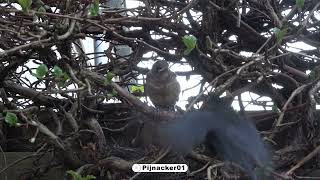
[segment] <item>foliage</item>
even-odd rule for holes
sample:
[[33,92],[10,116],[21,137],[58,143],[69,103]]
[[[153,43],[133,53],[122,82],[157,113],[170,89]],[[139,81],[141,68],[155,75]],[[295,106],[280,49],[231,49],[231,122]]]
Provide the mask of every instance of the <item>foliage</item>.
[[111,84],[112,82],[112,80],[115,75],[116,74],[111,73],[113,72],[108,72],[105,79],[104,84],[107,85]]
[[67,171],[67,173],[71,175],[73,178],[73,180],[91,180],[96,179],[96,177],[92,175],[88,175],[84,177],[83,177],[76,172],[71,170]]
[[193,35],[185,35],[182,39],[183,42],[186,47],[185,52],[184,50],[184,55],[188,55],[196,46],[197,42],[196,36],[195,38]]
[[41,66],[40,64],[36,70],[36,71],[37,72],[32,74],[39,79],[41,79],[48,73],[48,69],[47,65],[43,64],[41,64]]
[[99,0],[93,0],[93,3],[91,4],[90,11],[91,16],[98,16],[99,14]]
[[31,9],[32,1],[33,0],[18,0],[18,2],[21,7],[23,11],[23,12],[27,12]]
[[274,31],[277,41],[277,42],[281,42],[285,36],[288,29],[286,28],[280,29],[276,27],[277,28],[273,28],[273,33]]
[[41,5],[38,9],[38,12],[46,12],[46,9],[42,6]]
[[131,87],[131,92],[134,93],[144,93],[144,86],[138,86],[134,85],[132,86]]
[[62,77],[64,73],[63,72],[63,71],[59,66],[55,65],[54,68],[54,72],[53,73],[56,78]]
[[305,3],[305,0],[296,0],[296,6],[301,9],[302,9]]
[[[238,98],[239,105],[246,109],[248,104],[268,109],[262,112],[240,112],[248,115],[262,132],[261,136],[276,146],[269,148],[280,152],[293,146],[298,149],[293,152],[281,154],[281,162],[274,167],[286,173],[302,156],[307,156],[309,152],[295,144],[305,144],[307,148],[318,144],[320,136],[315,105],[320,103],[319,84],[319,71],[314,67],[319,65],[320,54],[317,49],[320,30],[318,1],[295,0],[277,1],[198,1],[141,1],[131,8],[122,7],[110,8],[110,1],[89,0],[71,1],[60,0],[52,1],[43,1],[19,0],[17,1],[2,1],[0,8],[1,19],[0,40],[0,111],[3,115],[2,119],[8,126],[0,127],[0,135],[4,135],[0,142],[1,147],[11,150],[28,151],[42,148],[40,154],[55,152],[54,162],[62,164],[65,169],[81,167],[88,171],[86,163],[105,162],[109,165],[104,174],[96,175],[98,179],[130,179],[131,174],[123,170],[123,166],[117,167],[143,158],[156,159],[149,150],[143,150],[133,145],[136,140],[127,128],[139,131],[130,125],[134,122],[148,120],[160,120],[154,116],[159,114],[164,120],[168,114],[150,112],[147,101],[144,84],[148,71],[155,60],[165,60],[174,65],[172,69],[180,79],[186,79],[187,83],[181,83],[181,95],[177,106],[184,110],[184,103],[192,111],[198,111],[206,105],[205,100],[210,93],[230,101],[250,92],[250,97]],[[308,161],[315,166],[301,166],[295,175],[305,175],[304,170],[308,168],[320,169],[315,157]],[[203,179],[206,175],[205,171],[195,173],[193,179]],[[100,53],[92,51],[93,41],[103,49]],[[102,166],[90,166],[91,172],[100,172]],[[94,64],[96,57],[107,60],[100,64]],[[62,157],[73,162],[72,166],[63,162]],[[21,126],[23,115],[30,121]],[[272,126],[282,120],[281,127]],[[42,164],[38,167],[50,167],[50,164]],[[219,173],[218,179],[224,179],[223,174]],[[129,47],[128,52],[124,52],[123,47]],[[42,170],[37,175],[47,175]],[[312,47],[308,49],[302,44],[307,44]],[[29,138],[33,143],[22,141]],[[176,160],[166,156],[170,162]],[[175,175],[170,175],[170,179],[176,179]],[[271,99],[261,101],[267,96]],[[30,79],[30,72],[35,78]],[[189,177],[182,175],[182,180]],[[301,87],[302,91],[294,91]],[[130,92],[132,96],[123,93]],[[19,128],[6,128],[10,126]],[[123,88],[120,94],[119,88]]]
[[19,127],[20,125],[20,123],[18,121],[18,116],[17,118],[16,114],[9,112],[7,112],[5,118],[5,122],[9,124],[10,126],[15,127]]
[[68,79],[70,79],[70,78],[67,73],[62,70],[59,66],[55,65],[53,69],[53,71],[54,69],[53,74],[58,82],[58,86],[60,87],[64,87],[65,86]]

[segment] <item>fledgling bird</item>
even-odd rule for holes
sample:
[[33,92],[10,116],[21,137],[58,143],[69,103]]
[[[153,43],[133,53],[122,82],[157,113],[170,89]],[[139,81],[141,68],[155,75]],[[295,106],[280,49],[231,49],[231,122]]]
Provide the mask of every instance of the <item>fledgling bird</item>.
[[169,69],[169,66],[167,62],[163,60],[159,60],[154,63],[151,70],[147,73],[146,80],[145,90],[150,99],[157,109],[174,111],[174,107],[179,98],[180,90],[180,85],[177,80],[176,78],[176,74]]

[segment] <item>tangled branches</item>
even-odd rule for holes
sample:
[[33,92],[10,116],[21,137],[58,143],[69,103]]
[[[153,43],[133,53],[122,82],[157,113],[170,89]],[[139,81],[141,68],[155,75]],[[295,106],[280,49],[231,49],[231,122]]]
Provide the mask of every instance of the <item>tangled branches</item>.
[[[233,100],[238,99],[240,111],[244,113],[245,107],[240,95],[247,91],[271,98],[273,112],[247,113],[254,119],[259,129],[263,131],[266,141],[273,145],[276,171],[287,172],[289,176],[304,175],[303,166],[307,169],[319,168],[310,156],[307,161],[304,157],[319,145],[319,124],[315,106],[319,99],[319,50],[314,47],[320,47],[319,14],[320,3],[316,0],[306,0],[302,6],[296,5],[294,0],[285,0],[281,1],[269,0],[264,1],[248,0],[237,1],[233,0],[222,1],[216,0],[180,0],[176,1],[162,0],[146,0],[135,2],[141,6],[130,8],[111,8],[100,3],[100,14],[94,17],[90,11],[93,2],[88,0],[76,1],[71,0],[65,1],[38,0],[33,2],[29,9],[22,11],[17,1],[0,1],[0,76],[1,146],[7,151],[21,151],[55,152],[55,163],[47,164],[50,168],[64,161],[66,168],[72,169],[81,167],[79,171],[83,171],[97,175],[99,170],[110,171],[114,178],[127,178],[133,175],[130,170],[133,163],[141,161],[141,157],[148,157],[149,162],[159,162],[168,152],[159,159],[147,154],[139,147],[132,146],[138,119],[167,119],[177,115],[173,113],[158,113],[125,90],[136,82],[142,82],[141,77],[149,71],[138,63],[150,60],[164,59],[173,64],[191,65],[192,71],[175,72],[180,76],[188,78],[196,74],[203,78],[199,94],[189,98],[189,110],[194,109],[194,104],[202,101],[208,92],[220,95],[227,92],[225,99]],[[204,177],[203,170],[216,161],[201,154],[193,153],[188,161],[193,161],[192,172],[184,176]],[[197,38],[197,47],[189,54],[184,54],[185,46],[181,39],[186,35],[192,35]],[[89,39],[99,40],[108,44],[103,52],[90,52],[86,47]],[[15,114],[22,125],[18,134],[16,129],[3,122],[8,112]],[[132,52],[128,55],[122,55],[117,52],[117,47],[123,45],[129,46]],[[97,56],[106,58],[108,62],[101,64],[91,64]],[[110,82],[107,77],[113,73],[119,80]],[[34,143],[28,143],[27,139],[33,139]],[[253,99],[250,103],[254,104],[259,103]],[[133,95],[144,96],[143,92]],[[12,143],[8,137],[15,139]],[[299,46],[304,43],[304,47]]]

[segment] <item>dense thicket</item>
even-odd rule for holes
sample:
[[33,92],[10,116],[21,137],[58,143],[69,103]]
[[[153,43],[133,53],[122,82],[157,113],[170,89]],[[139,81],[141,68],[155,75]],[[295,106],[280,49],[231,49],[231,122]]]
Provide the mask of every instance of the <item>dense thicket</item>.
[[[158,113],[126,92],[128,85],[132,85],[132,80],[147,73],[148,69],[136,66],[140,61],[163,59],[172,63],[191,65],[193,71],[176,72],[178,76],[188,77],[197,73],[204,78],[198,86],[208,85],[213,88],[200,88],[205,91],[220,95],[227,91],[226,99],[232,100],[237,97],[241,110],[245,110],[240,95],[248,91],[271,98],[274,103],[272,112],[249,113],[274,151],[274,171],[296,177],[320,166],[317,157],[319,141],[319,122],[315,107],[319,97],[320,78],[319,74],[320,20],[320,2],[316,0],[240,0],[140,0],[138,8],[110,8],[100,4],[101,9],[99,15],[95,15],[94,3],[89,0],[55,0],[34,0],[31,6],[26,6],[23,11],[15,1],[0,1],[0,110],[1,114],[0,141],[3,151],[37,151],[38,155],[54,153],[54,161],[38,167],[46,174],[45,167],[59,166],[63,162],[66,169],[74,169],[82,167],[80,171],[97,176],[106,176],[118,179],[133,176],[131,165],[144,157],[149,162],[175,162],[166,152],[132,146],[135,133],[136,119],[156,119],[168,118],[173,113]],[[227,176],[228,170],[213,166],[218,161],[203,155],[200,150],[188,156],[185,160],[190,162],[190,174],[169,175],[174,176],[206,177],[205,169],[219,168],[217,176]],[[105,51],[96,55],[107,57],[107,63],[94,66],[90,61],[94,57],[83,47],[83,38],[94,38],[109,43]],[[193,35],[197,40],[197,47],[189,54],[184,54],[185,46],[182,39],[185,35]],[[128,45],[132,51],[128,56],[122,56],[117,53],[118,45]],[[4,121],[10,119],[11,125],[15,126],[15,117],[8,117],[8,113],[14,113],[22,126],[12,127]],[[200,91],[198,96],[191,97],[188,105],[203,101]],[[143,56],[150,52],[154,52],[152,59]],[[119,99],[114,103],[105,103],[109,99]],[[110,80],[112,75],[119,76],[118,80]],[[136,92],[132,94],[139,96],[144,95]],[[34,137],[34,144],[28,141]],[[251,104],[258,103],[253,98]],[[137,178],[145,176],[138,173]],[[209,179],[214,174],[208,173]],[[312,158],[305,157],[310,153]],[[312,46],[306,50],[307,45]]]

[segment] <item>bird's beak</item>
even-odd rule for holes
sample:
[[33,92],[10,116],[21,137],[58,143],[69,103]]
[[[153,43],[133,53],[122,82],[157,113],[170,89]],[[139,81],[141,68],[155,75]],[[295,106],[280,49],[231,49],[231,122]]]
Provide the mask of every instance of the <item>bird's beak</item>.
[[159,69],[159,71],[157,72],[162,72],[166,70],[168,68],[164,67],[166,68]]

